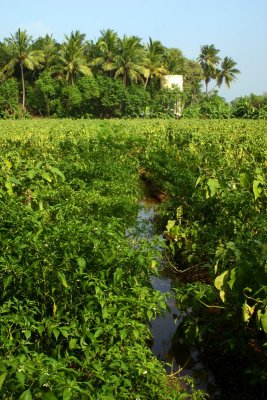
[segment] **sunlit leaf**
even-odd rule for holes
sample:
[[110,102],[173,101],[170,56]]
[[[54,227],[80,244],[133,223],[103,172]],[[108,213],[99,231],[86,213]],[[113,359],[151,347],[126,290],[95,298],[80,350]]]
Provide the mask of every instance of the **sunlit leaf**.
[[249,320],[252,316],[254,312],[255,308],[255,306],[252,307],[250,306],[245,302],[243,305],[242,310],[243,318],[244,322],[248,322]]
[[69,288],[68,284],[66,280],[65,274],[62,272],[58,272],[58,275],[62,283],[65,288]]
[[216,278],[214,282],[215,287],[219,290],[223,290],[222,289],[225,285],[229,276],[229,271],[227,270],[223,272],[223,273],[216,277]]
[[262,314],[260,319],[262,327],[265,333],[267,333],[267,309],[264,314]]
[[30,390],[27,390],[23,392],[19,398],[19,400],[32,400],[32,395]]
[[6,378],[8,374],[8,372],[6,371],[0,375],[0,391]]
[[218,180],[219,179],[213,178],[209,179],[208,178],[207,184],[209,188],[210,193],[210,197],[213,197],[217,192],[220,187],[221,187]]

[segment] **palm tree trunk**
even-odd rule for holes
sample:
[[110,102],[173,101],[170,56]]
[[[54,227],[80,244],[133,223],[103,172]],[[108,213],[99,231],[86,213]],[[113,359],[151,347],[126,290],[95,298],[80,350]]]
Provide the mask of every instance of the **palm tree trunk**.
[[23,64],[24,63],[20,62],[21,75],[22,89],[22,105],[23,111],[26,111],[25,104],[25,86],[24,75]]
[[127,84],[127,73],[126,70],[123,74],[123,83],[125,87]]
[[149,77],[147,77],[145,81],[144,87],[146,90],[147,86],[149,80]]
[[206,87],[206,94],[208,94],[208,81],[206,79],[205,83]]

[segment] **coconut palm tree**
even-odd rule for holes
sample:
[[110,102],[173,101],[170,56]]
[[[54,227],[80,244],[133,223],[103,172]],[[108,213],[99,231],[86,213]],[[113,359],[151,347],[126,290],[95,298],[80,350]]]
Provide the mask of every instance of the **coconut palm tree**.
[[166,48],[162,45],[160,41],[153,41],[150,37],[148,42],[145,48],[146,52],[146,56],[145,58],[144,65],[146,69],[145,76],[146,80],[145,81],[145,89],[150,79],[154,77],[159,79],[163,76],[168,72],[164,65],[164,58],[163,58],[166,51]]
[[19,28],[16,33],[5,40],[7,47],[7,52],[8,60],[7,64],[3,67],[3,72],[7,77],[13,74],[16,65],[19,65],[20,69],[22,90],[22,106],[25,111],[25,89],[24,68],[31,70],[42,67],[45,60],[43,51],[39,50],[32,50],[32,38],[28,35],[26,31],[21,31]]
[[48,34],[43,37],[39,37],[33,44],[32,47],[34,50],[42,50],[44,54],[45,58],[45,62],[46,68],[52,65],[56,55],[59,48],[59,45],[53,37],[53,36]]
[[218,56],[219,50],[215,48],[216,47],[212,44],[213,45],[205,45],[201,47],[201,52],[198,58],[198,60],[203,70],[204,79],[206,88],[206,95],[208,92],[208,85],[211,80],[212,79],[216,79],[218,74],[218,70],[217,67],[220,60],[220,57]]
[[169,74],[184,74],[185,57],[183,55],[181,50],[177,48],[167,48],[164,57],[164,63],[165,67],[168,71]]
[[96,43],[97,53],[96,57],[89,63],[93,66],[101,67],[105,71],[109,69],[109,65],[113,63],[115,56],[117,52],[118,40],[118,34],[111,29],[109,29],[100,31],[101,35]]
[[237,63],[230,57],[226,57],[222,60],[220,70],[218,71],[217,84],[220,87],[222,85],[223,81],[227,87],[230,88],[231,83],[236,79],[236,75],[240,74],[240,72],[236,67]]
[[84,51],[84,43],[85,35],[80,33],[79,30],[75,32],[71,32],[70,36],[65,35],[65,41],[62,45],[60,49],[58,54],[56,63],[51,69],[52,74],[59,78],[63,79],[72,86],[74,86],[74,82],[76,77],[80,74],[87,76],[91,76],[92,72],[87,63]]
[[139,38],[135,36],[128,37],[125,35],[121,40],[119,37],[118,42],[117,51],[112,62],[107,63],[103,66],[103,70],[108,71],[115,71],[114,77],[115,79],[122,75],[123,84],[126,85],[129,83],[136,82],[140,81],[143,82],[143,78],[146,73],[146,69],[144,66],[144,62],[146,54],[144,48],[141,44]]

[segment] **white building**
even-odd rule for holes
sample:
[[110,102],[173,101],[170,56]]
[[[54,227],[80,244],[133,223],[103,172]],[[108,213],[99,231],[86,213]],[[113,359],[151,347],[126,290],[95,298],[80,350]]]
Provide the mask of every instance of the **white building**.
[[[179,88],[180,91],[183,91],[183,76],[181,75],[166,75],[162,78],[161,82],[161,86],[164,88],[170,89]],[[173,112],[175,116],[175,117],[179,118],[182,114],[183,106],[181,100],[182,99],[177,98],[177,101],[174,107]]]
[[165,75],[162,79],[162,87],[170,89],[174,87],[178,87],[182,92],[183,88],[183,76],[181,75]]

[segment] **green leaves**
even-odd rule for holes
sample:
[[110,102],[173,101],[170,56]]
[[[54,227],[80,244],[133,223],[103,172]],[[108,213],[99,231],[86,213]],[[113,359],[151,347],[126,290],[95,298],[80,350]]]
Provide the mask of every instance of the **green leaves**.
[[27,390],[23,392],[19,398],[19,400],[32,400],[33,398],[30,390]]
[[58,272],[58,276],[60,279],[60,280],[64,287],[68,289],[69,287],[69,286],[66,279],[65,274],[62,272]]
[[221,187],[221,186],[217,178],[210,178],[209,180],[208,178],[207,185],[209,189],[209,193],[208,191],[206,195],[208,197],[214,197],[218,191]]
[[227,270],[223,272],[223,273],[216,277],[216,278],[214,282],[215,287],[219,290],[221,300],[224,302],[226,301],[226,298],[225,298],[227,287],[229,275],[229,271]]
[[58,400],[58,399],[55,395],[55,394],[51,392],[46,392],[48,393],[43,393],[42,396],[42,400]]
[[66,389],[63,391],[62,400],[70,400],[72,396],[71,390],[70,389]]
[[0,392],[1,390],[1,389],[7,376],[8,376],[8,372],[7,371],[3,372],[0,376]]

